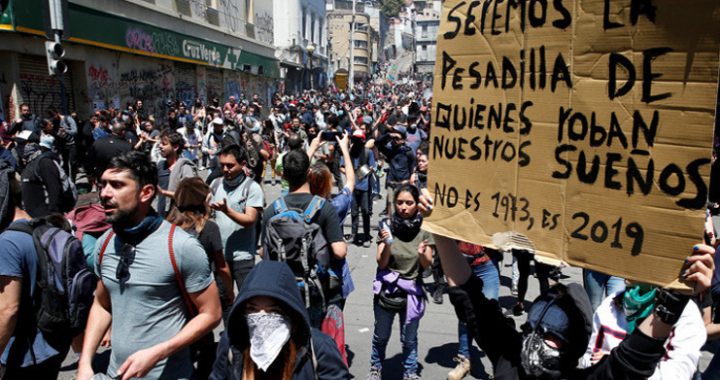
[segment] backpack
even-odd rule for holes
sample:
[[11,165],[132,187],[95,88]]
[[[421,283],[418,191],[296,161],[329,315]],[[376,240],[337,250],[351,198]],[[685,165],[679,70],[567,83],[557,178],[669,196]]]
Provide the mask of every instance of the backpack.
[[285,261],[295,275],[299,286],[302,290],[306,307],[320,308],[324,311],[326,306],[325,291],[328,288],[326,270],[329,266],[330,254],[329,246],[320,227],[315,221],[315,217],[327,200],[315,195],[305,210],[289,209],[283,196],[276,200],[273,204],[274,214],[268,221],[263,232],[262,242],[265,253],[270,260]]
[[67,219],[71,222],[76,238],[81,241],[85,232],[97,237],[111,227],[111,226],[106,220],[104,209],[100,204],[87,204],[89,205],[80,206],[74,209],[66,215]]
[[84,331],[91,306],[93,302],[96,279],[95,275],[88,269],[81,243],[71,234],[52,225],[45,218],[37,218],[27,222],[16,222],[10,225],[8,230],[23,232],[32,235],[37,254],[38,262],[37,287],[34,295],[35,321],[38,328],[48,340],[68,341]]
[[[58,171],[59,178],[61,183],[61,192],[58,206],[61,212],[70,212],[75,206],[78,199],[78,193],[75,185],[66,173],[58,161],[48,154],[42,154],[30,163],[29,165],[34,165],[31,172],[34,178],[30,179],[42,183],[43,181],[38,172],[39,163],[43,159],[48,159],[52,161]],[[46,192],[46,203],[49,202],[47,198],[47,189]]]
[[14,215],[14,206],[11,201],[12,195],[10,187],[10,181],[15,176],[15,172],[11,165],[6,160],[0,160],[0,231],[4,230],[9,226],[13,219]]

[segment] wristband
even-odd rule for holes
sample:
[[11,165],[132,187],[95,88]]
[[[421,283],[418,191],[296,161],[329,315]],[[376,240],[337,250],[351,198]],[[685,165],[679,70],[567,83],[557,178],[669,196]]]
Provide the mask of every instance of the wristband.
[[654,313],[662,322],[672,326],[678,322],[682,313],[690,298],[689,296],[671,292],[663,289],[659,291],[656,297],[656,305]]

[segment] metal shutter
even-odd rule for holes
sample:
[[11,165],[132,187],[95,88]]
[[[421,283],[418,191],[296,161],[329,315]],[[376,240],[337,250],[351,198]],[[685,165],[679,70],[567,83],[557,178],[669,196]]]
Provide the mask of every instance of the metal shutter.
[[175,89],[177,99],[185,103],[187,108],[190,109],[194,103],[195,97],[197,96],[196,81],[196,70],[195,65],[187,63],[182,63],[176,62],[174,65]]
[[69,68],[67,73],[62,76],[62,82],[55,77],[49,75],[48,71],[46,58],[41,56],[24,55],[20,55],[19,59],[20,69],[20,91],[22,95],[22,101],[29,104],[32,112],[39,117],[43,118],[48,117],[48,111],[51,107],[63,111],[68,111],[75,110],[75,103],[73,95],[72,80],[72,72]]

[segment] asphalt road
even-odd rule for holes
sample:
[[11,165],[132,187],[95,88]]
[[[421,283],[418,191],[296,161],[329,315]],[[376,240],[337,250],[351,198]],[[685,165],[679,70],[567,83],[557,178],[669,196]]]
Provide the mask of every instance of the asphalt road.
[[[368,373],[374,318],[372,303],[372,283],[376,268],[375,256],[377,248],[374,244],[369,248],[349,244],[348,259],[356,289],[350,296],[346,304],[345,313],[345,330],[351,373],[355,379],[365,379]],[[446,295],[443,304],[439,305],[428,301],[426,312],[420,323],[418,335],[419,349],[420,374],[423,379],[445,379],[447,374],[454,366],[453,358],[457,351],[457,318]],[[387,351],[387,358],[384,365],[383,378],[388,380],[402,379],[402,359],[398,324],[396,321]],[[512,256],[506,253],[501,266],[500,304],[507,310],[514,305],[515,299],[510,293]],[[492,368],[489,361],[475,346],[472,352],[472,374],[466,378],[488,379]],[[65,362],[59,379],[69,380],[74,378],[77,356],[71,352]],[[564,268],[562,283],[582,282],[581,270],[577,268]],[[280,195],[280,186],[267,184],[264,187],[267,204],[271,202]],[[373,234],[377,233],[378,212],[385,206],[385,199],[374,202],[372,226]],[[532,300],[539,294],[538,281],[530,277],[527,299]],[[96,370],[100,370],[108,363],[109,351],[98,352]],[[711,356],[705,351],[701,360],[701,368],[705,367]],[[350,233],[350,215],[345,222],[345,233]],[[526,315],[515,317],[518,326],[525,321]],[[428,286],[432,287],[432,276],[424,280]],[[222,325],[215,330],[216,334],[220,334],[223,329]]]

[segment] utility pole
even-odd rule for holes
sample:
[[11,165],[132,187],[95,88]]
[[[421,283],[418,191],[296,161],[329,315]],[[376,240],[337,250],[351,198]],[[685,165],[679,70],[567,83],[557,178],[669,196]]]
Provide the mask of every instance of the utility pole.
[[350,49],[349,65],[348,86],[351,91],[354,87],[354,39],[355,27],[356,5],[356,0],[352,0],[352,15],[350,29],[350,42],[349,51]]

